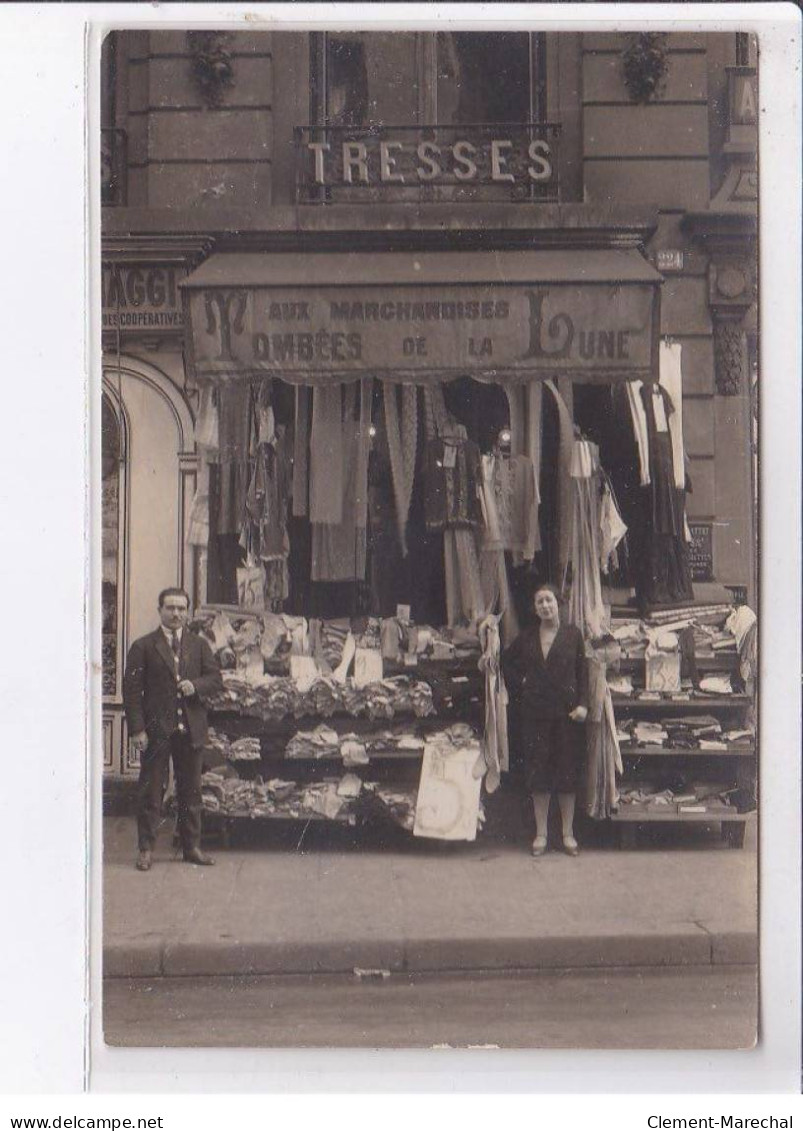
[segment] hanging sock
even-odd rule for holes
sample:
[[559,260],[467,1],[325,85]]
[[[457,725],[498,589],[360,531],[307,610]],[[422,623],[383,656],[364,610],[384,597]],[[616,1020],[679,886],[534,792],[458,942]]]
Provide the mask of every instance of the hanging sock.
[[402,384],[402,416],[399,422],[396,384],[386,382],[383,389],[386,429],[388,441],[399,537],[403,555],[407,557],[406,527],[412,493],[415,468],[417,437],[417,386]]

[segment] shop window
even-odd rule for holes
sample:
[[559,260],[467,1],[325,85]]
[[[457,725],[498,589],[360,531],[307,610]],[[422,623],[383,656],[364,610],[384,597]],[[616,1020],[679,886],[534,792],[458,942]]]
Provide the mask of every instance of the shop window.
[[102,451],[101,520],[102,539],[102,650],[103,696],[116,696],[119,692],[119,599],[121,464],[122,447],[120,424],[108,398],[104,394],[102,401],[101,433]]
[[[392,33],[321,33],[311,36],[312,116],[315,122],[332,126],[375,127],[423,124],[458,125],[503,122],[525,124],[546,120],[545,42],[543,34],[522,32],[504,33],[448,32],[432,35],[396,32]],[[434,58],[434,74],[430,73],[430,63]]]
[[313,84],[318,92],[318,119],[332,126],[357,127],[417,124],[419,117],[417,69],[418,34],[397,32],[393,33],[322,33],[314,44],[313,59]]
[[437,118],[441,124],[530,123],[543,120],[545,113],[545,73],[543,36],[517,32],[507,33],[448,32],[437,35]]
[[298,130],[299,152],[305,172],[298,177],[302,201],[372,202],[389,198],[442,201],[558,199],[558,128],[546,122],[546,76],[544,35],[524,32],[502,33],[451,32],[436,33],[316,33],[311,36],[311,124]]

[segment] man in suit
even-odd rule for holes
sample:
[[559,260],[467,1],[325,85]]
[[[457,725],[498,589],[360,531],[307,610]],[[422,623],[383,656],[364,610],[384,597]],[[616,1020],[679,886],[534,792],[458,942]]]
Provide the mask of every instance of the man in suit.
[[202,758],[208,727],[203,698],[222,688],[220,669],[207,643],[187,628],[189,597],[183,589],[167,588],[158,595],[159,628],[134,642],[129,650],[124,681],[124,705],[133,747],[140,752],[141,765],[138,787],[138,855],[136,866],[140,871],[150,871],[169,760],[173,759],[178,809],[178,822],[184,861],[200,865],[212,865],[215,861],[200,849]]

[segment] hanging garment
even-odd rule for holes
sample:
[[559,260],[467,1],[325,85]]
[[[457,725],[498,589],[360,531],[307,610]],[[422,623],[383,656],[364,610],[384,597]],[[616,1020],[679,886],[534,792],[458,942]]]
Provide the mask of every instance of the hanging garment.
[[219,466],[218,493],[217,534],[240,534],[245,516],[245,500],[249,482],[249,461],[251,445],[252,419],[252,391],[249,381],[231,379],[220,385],[218,390],[219,446],[214,462]]
[[200,391],[200,398],[199,411],[195,426],[195,439],[197,447],[217,451],[219,447],[219,421],[217,403],[217,391],[212,385],[204,385]]
[[501,616],[501,632],[504,645],[508,646],[518,633],[518,623],[507,571],[504,548],[504,538],[510,526],[503,527],[500,517],[495,486],[495,469],[498,458],[492,455],[484,455],[481,460],[481,500],[484,523],[484,533],[481,538],[479,559],[482,590],[485,609],[488,613],[495,612]]
[[620,514],[609,483],[605,480],[602,485],[599,508],[599,540],[600,566],[604,573],[608,573],[611,566],[616,567],[616,551],[617,547],[626,534],[628,529]]
[[500,626],[502,641],[505,647],[509,646],[519,633],[519,624],[510,587],[504,551],[500,550],[486,550],[482,549],[479,554],[479,564],[484,610],[501,615]]
[[445,530],[443,536],[443,543],[447,620],[449,626],[475,623],[485,612],[486,608],[474,532],[464,528]]
[[527,450],[526,426],[527,422],[527,392],[524,384],[508,385],[504,386],[508,402],[511,440],[510,445],[510,454],[514,457],[525,454]]
[[640,482],[643,487],[650,483],[649,455],[649,442],[646,416],[640,393],[642,386],[642,381],[628,381],[625,385],[638,454]]
[[489,794],[495,792],[500,783],[501,773],[509,771],[509,750],[507,716],[509,698],[501,668],[501,651],[499,625],[499,618],[491,615],[479,625],[479,638],[483,653],[478,665],[485,675],[485,725],[483,751],[487,769],[484,786]]
[[290,548],[288,517],[291,482],[289,448],[285,426],[277,426],[270,443],[259,443],[251,462],[251,477],[246,498],[246,521],[240,542],[256,560],[287,559]]
[[[681,489],[685,487],[685,454],[683,440],[682,418],[683,392],[682,387],[681,344],[661,342],[659,356],[659,387],[664,389],[668,397],[668,403],[671,407],[667,413],[666,408],[658,408],[658,414],[667,416],[667,428],[662,427],[660,431],[669,431],[671,445],[673,477],[676,488]],[[644,404],[642,391],[645,385],[640,381],[631,381],[625,384],[638,453],[641,485],[645,486],[651,482],[650,430]]]
[[359,425],[357,443],[357,458],[355,474],[355,519],[358,527],[366,528],[368,521],[368,469],[371,438],[373,390],[373,377],[360,380]]
[[557,542],[558,576],[564,576],[570,557],[572,533],[573,493],[571,481],[571,467],[574,439],[574,427],[572,417],[564,399],[553,380],[550,379],[543,383],[553,396],[558,411],[559,433],[558,473],[557,482]]
[[599,515],[598,510],[599,488],[599,460],[597,446],[586,441],[575,441],[571,471],[572,475],[573,501],[571,550],[572,580],[569,607],[569,619],[586,635],[596,638],[602,635],[605,626],[606,614],[600,583]]
[[308,513],[309,493],[309,441],[311,388],[297,384],[295,391],[295,422],[292,491],[293,506],[292,511],[294,517],[303,517]]
[[[659,386],[642,386],[639,394],[644,410],[649,441],[650,485],[644,489],[645,510],[641,569],[637,584],[637,592],[643,604],[650,605],[694,600],[685,531],[685,490],[676,486],[670,432],[661,430],[661,408],[668,423],[675,409],[668,393]],[[656,416],[656,404],[661,405]]]
[[342,400],[342,384],[337,384],[315,385],[313,392],[312,421],[309,467],[309,516],[312,523],[338,524],[342,518],[344,490],[343,462],[344,458]]
[[482,524],[482,513],[479,496],[480,454],[477,445],[466,438],[466,430],[462,426],[452,425],[447,436],[441,431],[439,435],[427,442],[424,461],[424,507],[426,528],[431,531],[461,528],[476,528]]
[[192,502],[188,519],[187,538],[187,544],[203,548],[207,546],[209,541],[209,465],[206,451],[201,449],[199,453],[199,462],[195,495]]
[[537,532],[539,526],[537,509],[541,502],[540,485],[542,438],[542,409],[543,387],[541,380],[531,380],[527,386],[527,412],[526,445],[525,454],[529,456],[533,466],[536,509],[535,527]]
[[537,511],[535,500],[533,468],[529,457],[523,455],[507,458],[493,454],[482,457],[482,483],[487,522],[483,544],[486,549],[501,549],[511,551],[520,559],[531,561],[536,548]]
[[396,508],[396,521],[403,556],[407,557],[406,527],[412,493],[415,470],[417,441],[417,386],[405,384],[401,386],[402,407],[401,422],[399,418],[397,395],[398,385],[386,381],[383,388],[385,419]]
[[366,525],[358,526],[357,520],[358,502],[357,477],[360,462],[359,443],[360,423],[354,420],[357,386],[353,384],[345,389],[345,418],[342,423],[344,489],[340,522],[336,524],[312,523],[312,555],[311,576],[313,581],[352,581],[365,579],[366,565]]
[[587,813],[593,818],[599,820],[608,818],[617,809],[619,798],[615,775],[624,773],[611,695],[606,676],[607,664],[592,653],[587,658],[589,689],[589,712],[586,725],[587,761]]

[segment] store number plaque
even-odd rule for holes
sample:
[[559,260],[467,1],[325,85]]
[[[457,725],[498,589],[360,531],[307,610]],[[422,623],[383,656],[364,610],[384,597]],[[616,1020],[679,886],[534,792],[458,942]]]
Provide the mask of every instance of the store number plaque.
[[692,580],[700,582],[713,580],[712,523],[689,523],[692,539],[689,548],[689,557]]

